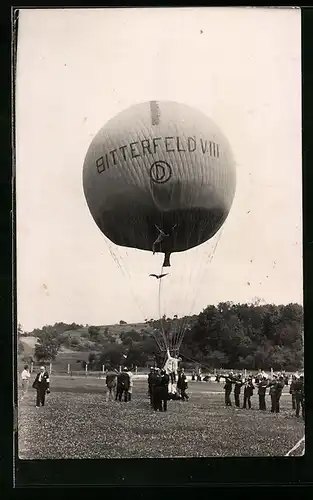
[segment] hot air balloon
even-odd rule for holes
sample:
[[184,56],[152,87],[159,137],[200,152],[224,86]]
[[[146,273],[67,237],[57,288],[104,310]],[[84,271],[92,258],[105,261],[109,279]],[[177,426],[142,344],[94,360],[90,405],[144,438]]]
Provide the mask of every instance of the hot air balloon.
[[[170,254],[188,250],[210,239],[222,225],[227,217],[234,197],[236,182],[235,165],[228,140],[210,118],[187,105],[169,101],[151,101],[137,104],[119,113],[105,124],[93,139],[87,152],[83,168],[83,186],[87,204],[96,223],[105,236],[117,245],[151,251],[161,252],[165,254],[164,266],[170,266]],[[166,236],[158,239],[160,231]]]
[[[186,254],[212,238],[221,228],[229,213],[234,197],[236,185],[235,164],[229,142],[215,123],[200,111],[187,105],[169,101],[150,101],[137,104],[121,112],[107,122],[94,137],[87,151],[83,167],[83,187],[89,209],[94,220],[104,235],[118,248],[131,248],[156,253],[165,253],[162,269],[155,276],[163,276],[163,266],[170,266],[170,254],[175,253]],[[155,280],[158,296],[160,328],[152,330],[161,351],[177,354],[189,321],[176,319],[174,331],[167,331],[163,319],[161,287],[168,287],[170,297],[182,296],[182,303],[187,304],[188,292],[192,291],[191,304],[197,294],[191,282],[199,283],[207,258],[201,268],[201,259],[195,258],[191,269],[186,266],[180,276],[175,277],[175,268],[164,278]],[[143,317],[149,316],[142,309]],[[187,286],[184,291],[184,278]]]

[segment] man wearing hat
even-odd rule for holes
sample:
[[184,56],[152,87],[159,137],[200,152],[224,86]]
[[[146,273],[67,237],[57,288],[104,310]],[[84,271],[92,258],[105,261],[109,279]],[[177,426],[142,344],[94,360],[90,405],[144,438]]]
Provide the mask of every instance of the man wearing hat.
[[276,402],[275,408],[275,412],[278,413],[280,412],[280,400],[284,386],[285,386],[285,378],[282,374],[277,381],[275,385],[275,391],[276,389],[275,398],[275,404]]
[[296,396],[294,390],[294,388],[296,381],[299,378],[295,375],[292,375],[292,379],[290,385],[289,394],[291,395],[292,399],[292,409],[295,410],[296,408]]
[[241,388],[244,384],[242,380],[241,374],[237,374],[237,375],[234,380],[234,391],[235,405],[238,409],[240,406],[240,396]]
[[123,394],[124,396],[124,402],[128,402],[129,398],[128,397],[128,392],[130,385],[130,378],[126,367],[124,367],[122,372],[118,374],[117,381],[117,387],[116,398],[114,399],[121,401],[122,399]]
[[154,405],[154,411],[167,411],[168,391],[168,387],[170,379],[168,375],[165,370],[158,370],[157,374],[157,378],[153,389],[154,391],[153,399]]
[[150,402],[151,407],[153,407],[153,389],[156,376],[155,369],[154,367],[150,367],[150,372],[148,375],[148,390]]
[[37,374],[33,384],[32,386],[37,392],[36,404],[36,408],[39,408],[41,406],[39,405],[44,406],[45,402],[45,395],[49,393],[50,393],[50,384],[49,375],[45,368],[46,367],[41,365],[40,370]]
[[232,384],[234,383],[234,379],[233,372],[230,372],[228,376],[223,376],[224,379],[225,377],[225,383],[224,387],[225,393],[225,405],[228,406],[232,406],[230,396],[232,389]]
[[274,377],[274,379],[270,384],[270,393],[272,405],[271,408],[271,412],[274,413],[279,413],[280,411],[280,400],[283,388],[284,388],[284,376],[280,375],[279,377]]
[[305,408],[304,403],[305,405],[304,386],[304,377],[302,374],[300,377],[296,379],[294,386],[294,390],[296,402],[296,417],[299,417],[300,411],[300,407],[301,405],[302,412],[302,416],[304,419],[305,415]]
[[266,394],[266,390],[269,385],[267,380],[265,376],[264,375],[258,385],[259,406],[259,409],[263,411],[267,410],[266,409],[266,403],[265,398]]
[[251,398],[253,394],[254,387],[252,377],[250,377],[245,381],[244,388],[244,393],[243,408],[246,409],[248,404],[248,408],[251,409]]
[[271,400],[271,411],[273,414],[276,410],[276,390],[277,376],[275,375],[273,375],[273,377],[269,385],[270,385],[269,393]]

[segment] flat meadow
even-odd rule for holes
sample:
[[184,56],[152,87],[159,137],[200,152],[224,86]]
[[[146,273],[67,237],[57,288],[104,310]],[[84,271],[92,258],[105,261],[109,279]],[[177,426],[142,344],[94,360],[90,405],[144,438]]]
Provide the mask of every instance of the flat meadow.
[[95,377],[75,377],[55,375],[51,378],[51,393],[46,396],[46,406],[39,408],[35,408],[35,390],[31,387],[33,375],[27,393],[22,397],[19,393],[18,430],[18,453],[20,459],[115,458],[157,458],[283,456],[304,436],[304,422],[301,417],[297,419],[291,407],[291,398],[288,385],[285,387],[281,400],[281,412],[275,415],[270,412],[270,399],[267,395],[267,412],[258,411],[258,398],[256,394],[252,397],[252,410],[224,406],[224,398],[223,383],[190,381],[188,392],[190,398],[188,402],[176,401],[169,401],[167,413],[154,412],[150,406],[147,391],[147,379],[134,379],[133,393],[131,402],[106,401],[105,380]]

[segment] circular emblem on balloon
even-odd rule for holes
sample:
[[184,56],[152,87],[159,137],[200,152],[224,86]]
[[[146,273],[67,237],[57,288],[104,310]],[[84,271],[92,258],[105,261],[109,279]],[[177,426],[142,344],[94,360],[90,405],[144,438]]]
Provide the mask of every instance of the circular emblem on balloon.
[[172,175],[172,171],[171,167],[167,162],[163,161],[158,161],[154,163],[153,164],[150,169],[150,177],[153,182],[157,183],[162,184],[166,182],[170,179]]

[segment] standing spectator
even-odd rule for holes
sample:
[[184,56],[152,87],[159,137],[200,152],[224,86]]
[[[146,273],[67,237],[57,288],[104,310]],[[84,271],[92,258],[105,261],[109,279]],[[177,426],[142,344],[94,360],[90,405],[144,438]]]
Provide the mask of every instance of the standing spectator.
[[280,400],[285,383],[285,378],[284,376],[280,376],[275,385],[275,412],[278,413],[280,412]]
[[[153,407],[155,411],[162,411],[162,397],[164,397],[164,387],[162,381],[162,377],[161,373],[159,369],[156,369],[152,384],[153,400]],[[167,374],[168,378],[168,384],[170,380],[170,375]],[[166,371],[162,369],[162,373],[164,371],[166,374]]]
[[[152,408],[158,407],[159,403],[159,401],[156,402],[155,399],[158,398],[158,391],[155,390],[157,385],[159,385],[160,373],[160,369],[158,368],[154,368],[152,373],[151,376],[151,382],[150,380],[151,388],[151,402]],[[169,379],[170,381],[170,377],[169,375]]]
[[284,385],[288,386],[289,384],[289,380],[288,376],[284,370],[283,373],[282,373]]
[[243,382],[240,374],[238,374],[234,382],[234,390],[235,406],[239,408],[240,406],[240,396],[241,388],[243,384]]
[[248,408],[251,409],[251,398],[253,394],[254,387],[252,379],[252,377],[249,377],[246,382],[244,388],[244,397],[243,406],[244,410],[247,406],[248,403]]
[[128,394],[128,401],[131,401],[132,394],[133,382],[133,374],[129,369],[128,372],[127,372],[129,376],[130,381],[129,385]]
[[36,404],[36,408],[38,408],[41,406],[39,405],[44,406],[45,402],[45,397],[46,393],[50,393],[50,384],[49,375],[45,368],[46,367],[41,365],[40,370],[37,374],[33,384],[32,387],[37,390]]
[[300,411],[300,407],[301,405],[302,413],[302,417],[305,418],[305,403],[304,382],[304,378],[301,374],[300,378],[295,381],[294,388],[296,403],[296,417],[299,417]]
[[122,372],[118,374],[117,379],[117,385],[116,398],[114,399],[121,401],[122,399],[123,394],[124,396],[124,401],[127,402],[128,400],[128,392],[130,384],[130,378],[127,371],[127,368],[124,368]]
[[234,381],[233,378],[233,372],[230,372],[230,374],[222,377],[225,378],[225,383],[224,387],[225,393],[225,405],[228,406],[232,406],[230,396],[232,389],[232,385]]
[[292,409],[295,410],[296,408],[296,395],[294,390],[295,384],[297,379],[295,375],[293,375],[292,378],[290,385],[289,394],[291,395],[292,399]]
[[148,375],[148,391],[150,400],[150,404],[152,408],[153,406],[153,382],[155,378],[155,369],[152,367],[150,367],[150,371]]
[[106,382],[107,390],[106,401],[109,401],[109,399],[113,399],[114,398],[114,394],[117,384],[117,372],[114,370],[109,370],[106,375]]
[[180,393],[182,401],[183,401],[187,400],[188,402],[189,397],[186,393],[186,391],[188,387],[187,378],[184,372],[184,368],[182,368],[179,374],[178,378],[177,387],[180,391]]
[[270,382],[269,387],[270,385],[269,393],[271,400],[271,411],[273,414],[276,410],[276,389],[277,377],[275,376],[273,376],[273,380]]
[[258,385],[259,406],[259,409],[263,411],[267,410],[266,409],[266,403],[265,399],[266,393],[266,388],[268,387],[268,383],[266,378],[264,375]]
[[165,371],[166,370],[161,370],[161,376],[160,385],[161,389],[160,392],[160,396],[161,404],[159,405],[160,411],[167,411],[168,392],[168,388],[169,382],[170,381],[169,376]]
[[22,397],[26,393],[28,388],[30,377],[30,373],[28,365],[25,365],[21,375],[22,385]]

